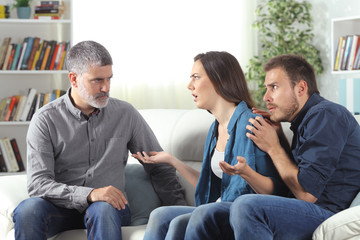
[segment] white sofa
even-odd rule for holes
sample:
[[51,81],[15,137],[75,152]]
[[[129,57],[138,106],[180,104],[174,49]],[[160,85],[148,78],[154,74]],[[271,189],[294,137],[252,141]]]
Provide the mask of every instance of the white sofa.
[[[204,145],[207,133],[210,126],[214,119],[212,115],[203,110],[197,110],[152,109],[150,110],[139,110],[154,132],[163,148],[196,169],[200,170]],[[135,159],[129,157],[128,165],[126,168],[126,190],[132,215],[132,224],[137,226],[122,227],[122,235],[124,240],[137,240],[142,239],[146,227],[145,223],[151,210],[161,205],[157,196],[152,187],[148,177]],[[0,177],[0,240],[14,240],[14,232],[12,218],[12,213],[15,208],[20,202],[28,197],[26,189],[26,177],[24,173],[21,175],[9,175]],[[346,210],[333,216],[321,225],[319,227],[314,234],[314,239],[318,240],[333,239],[345,239],[341,238],[343,229],[351,233],[345,234],[347,240],[354,234],[360,235],[360,207]],[[61,233],[51,238],[53,240],[86,240],[86,230],[73,230]],[[180,180],[185,189],[186,195],[186,199],[189,205],[194,205],[194,188],[180,176]],[[291,140],[292,134],[288,128],[289,124],[284,124],[284,130],[287,137]]]
[[[140,112],[152,129],[164,150],[169,152],[180,159],[186,162],[191,166],[199,170],[201,166],[204,145],[209,128],[214,119],[212,115],[204,110],[180,110],[152,109],[150,110],[140,110]],[[122,235],[124,240],[135,240],[142,239],[147,225],[136,225],[147,222],[148,216],[152,210],[160,205],[160,201],[152,187],[149,178],[138,161],[129,156],[128,164],[125,172],[127,181],[126,184],[126,190],[132,216],[132,223],[137,226],[122,227]],[[28,197],[26,186],[26,174],[0,176],[0,240],[14,240],[14,226],[12,220],[12,212],[20,202]],[[57,235],[51,238],[53,240],[86,240],[86,230],[71,230]],[[180,180],[186,191],[186,198],[189,205],[194,205],[194,188],[185,180],[180,175]]]

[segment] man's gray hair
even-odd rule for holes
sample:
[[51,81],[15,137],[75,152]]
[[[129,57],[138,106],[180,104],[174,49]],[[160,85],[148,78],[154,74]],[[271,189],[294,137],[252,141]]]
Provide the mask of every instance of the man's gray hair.
[[98,43],[93,41],[84,41],[78,43],[71,48],[68,53],[66,57],[66,62],[67,68],[69,72],[74,72],[80,76],[84,73],[88,71],[89,67],[96,66],[104,66],[113,64],[112,59],[110,54],[105,47]]

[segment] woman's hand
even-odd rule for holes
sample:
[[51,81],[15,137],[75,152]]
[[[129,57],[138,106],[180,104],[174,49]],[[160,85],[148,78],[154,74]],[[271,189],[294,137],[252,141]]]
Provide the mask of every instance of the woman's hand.
[[138,152],[136,154],[132,154],[132,158],[133,157],[145,163],[154,164],[164,163],[171,164],[172,162],[173,156],[170,154],[166,152],[149,152],[149,156],[146,152],[143,151],[142,153]]
[[244,157],[238,156],[237,158],[238,162],[237,164],[233,166],[224,161],[221,161],[219,164],[223,172],[229,175],[239,175],[243,174],[246,170],[248,166]]

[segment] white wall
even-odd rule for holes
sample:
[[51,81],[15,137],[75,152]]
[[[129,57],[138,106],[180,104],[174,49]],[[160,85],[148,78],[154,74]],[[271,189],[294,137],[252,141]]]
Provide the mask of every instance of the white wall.
[[249,58],[254,54],[254,29],[250,26],[254,20],[255,1],[241,0],[183,0],[179,1],[159,0],[117,0],[77,0],[73,2],[74,8],[73,43],[89,39],[97,41],[104,45],[112,54],[114,62],[113,70],[115,75],[112,84],[111,95],[130,102],[137,108],[194,108],[193,99],[186,87],[188,83],[194,56],[199,53],[213,50],[230,52],[237,58],[244,70]]
[[[312,14],[314,22],[314,32],[315,36],[314,41],[314,45],[321,51],[321,57],[324,67],[324,73],[320,76],[318,76],[318,85],[321,95],[330,100],[338,103],[338,84],[337,80],[349,75],[335,75],[331,74],[331,35],[331,19],[356,16],[360,17],[360,0],[311,0],[309,1],[312,5]],[[354,75],[350,76],[354,78]],[[359,33],[360,35],[360,28]]]
[[[248,0],[184,0],[180,1],[158,0],[149,1],[145,0],[128,1],[122,0],[104,0],[100,1],[90,0],[75,0],[74,5],[74,43],[89,39],[99,41],[109,49],[114,59],[114,80],[112,86],[112,96],[129,101],[139,108],[194,108],[192,100],[186,87],[189,77],[193,58],[197,53],[213,50],[224,50],[233,54],[239,61],[245,72],[248,61],[255,52],[255,33],[251,25],[254,20],[254,10],[256,6],[256,1]],[[337,79],[344,76],[331,74],[331,19],[335,18],[360,15],[360,0],[310,0],[314,25],[314,45],[320,50],[325,72],[317,78],[321,95],[334,102],[338,102]]]

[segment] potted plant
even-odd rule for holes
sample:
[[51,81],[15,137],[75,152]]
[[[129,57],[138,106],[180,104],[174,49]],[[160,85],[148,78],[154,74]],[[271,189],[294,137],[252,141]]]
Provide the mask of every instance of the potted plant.
[[285,0],[262,0],[256,10],[257,19],[253,26],[259,30],[258,37],[260,45],[259,55],[250,59],[246,74],[253,97],[259,107],[263,108],[265,104],[262,99],[265,92],[264,81],[266,75],[262,68],[265,63],[272,57],[282,54],[295,54],[302,55],[314,67],[316,75],[323,73],[323,68],[319,52],[311,43],[314,36],[312,32],[312,19],[310,13],[311,5],[308,1]]
[[31,0],[15,0],[15,2],[12,7],[17,9],[17,14],[18,18],[25,19],[26,19],[30,18],[31,12],[30,4]]

